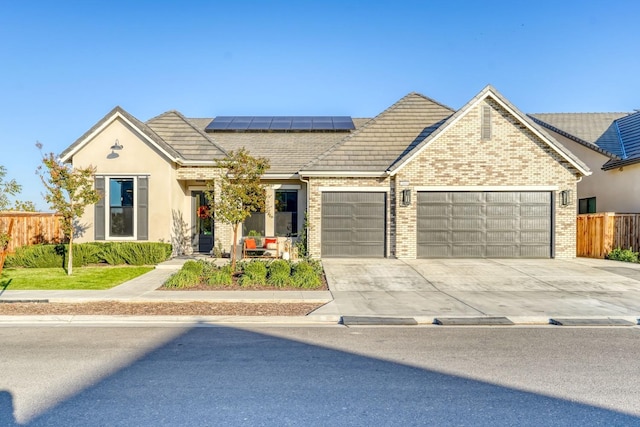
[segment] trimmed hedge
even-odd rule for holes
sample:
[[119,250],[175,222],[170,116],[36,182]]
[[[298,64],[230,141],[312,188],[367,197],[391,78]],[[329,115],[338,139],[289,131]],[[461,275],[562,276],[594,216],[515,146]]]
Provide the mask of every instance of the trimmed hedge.
[[[73,244],[73,267],[79,267],[94,264],[106,263],[112,265],[154,265],[169,259],[172,249],[170,244],[155,242],[92,242],[88,243]],[[66,268],[66,256],[68,252],[68,244],[42,245],[28,246],[17,248],[16,252],[8,256],[5,263],[5,267],[43,268]]]

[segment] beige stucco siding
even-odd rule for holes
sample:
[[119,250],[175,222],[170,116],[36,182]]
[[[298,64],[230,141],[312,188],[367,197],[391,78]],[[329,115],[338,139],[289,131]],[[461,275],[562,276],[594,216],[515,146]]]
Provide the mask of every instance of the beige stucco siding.
[[[148,240],[171,242],[172,238],[171,233],[173,222],[172,212],[179,212],[183,209],[184,190],[176,178],[175,166],[136,131],[117,118],[103,130],[84,145],[73,157],[73,166],[84,166],[93,165],[96,169],[96,175],[108,177],[113,176],[131,176],[148,175],[149,184],[149,213]],[[79,237],[78,241],[92,241],[94,237],[94,207],[88,207],[80,222],[87,230]],[[110,148],[117,140],[123,146],[122,150],[114,151],[118,156],[113,156]]]
[[622,168],[604,171],[602,167],[610,158],[558,134],[552,134],[564,145],[589,166],[592,171],[592,175],[583,178],[578,184],[577,189],[578,199],[596,197],[596,206],[597,212],[640,213],[640,164],[629,165]]

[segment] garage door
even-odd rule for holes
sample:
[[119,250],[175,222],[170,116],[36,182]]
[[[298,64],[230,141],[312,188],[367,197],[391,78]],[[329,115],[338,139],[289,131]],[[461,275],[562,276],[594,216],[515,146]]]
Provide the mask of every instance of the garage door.
[[323,257],[385,257],[386,193],[368,192],[322,192],[322,230],[321,235],[322,243],[321,248]]
[[550,192],[418,192],[417,230],[417,254],[419,258],[551,258],[552,199]]

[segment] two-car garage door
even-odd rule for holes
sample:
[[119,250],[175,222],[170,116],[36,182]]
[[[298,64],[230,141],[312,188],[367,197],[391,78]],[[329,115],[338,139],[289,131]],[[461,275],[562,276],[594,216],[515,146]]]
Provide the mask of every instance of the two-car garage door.
[[417,199],[417,258],[551,258],[552,212],[552,198],[550,192],[419,192]]
[[[550,258],[552,254],[552,230],[553,224],[552,193],[548,191],[500,192],[473,191],[425,192],[417,193],[417,210],[416,239],[418,258]],[[386,257],[386,192],[322,192],[321,257]],[[411,237],[397,235],[398,240]]]

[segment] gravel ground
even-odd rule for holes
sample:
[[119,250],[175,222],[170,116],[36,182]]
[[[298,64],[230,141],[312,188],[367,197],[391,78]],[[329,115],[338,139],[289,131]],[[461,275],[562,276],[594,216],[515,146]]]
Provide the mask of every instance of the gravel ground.
[[110,301],[102,302],[80,303],[0,303],[0,315],[134,315],[141,316],[169,315],[236,316],[304,316],[324,304],[312,303],[212,303],[208,302],[158,303],[127,303]]

